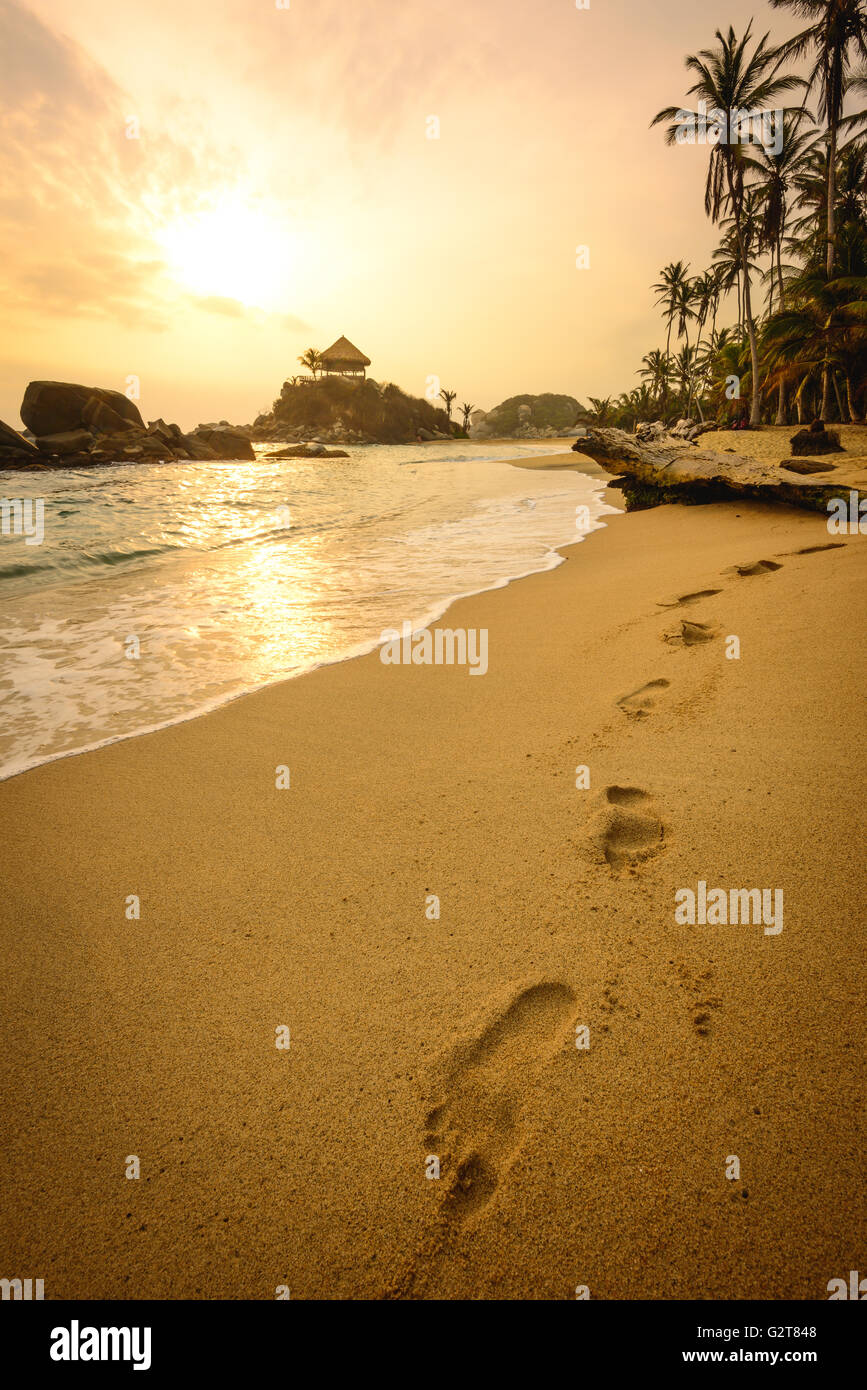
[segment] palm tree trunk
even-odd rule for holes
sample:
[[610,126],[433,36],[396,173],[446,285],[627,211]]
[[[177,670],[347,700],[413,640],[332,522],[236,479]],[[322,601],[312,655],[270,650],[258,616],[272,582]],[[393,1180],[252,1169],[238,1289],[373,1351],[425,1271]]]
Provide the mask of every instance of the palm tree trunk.
[[831,375],[827,362],[823,366],[822,372],[821,415],[821,419],[826,422],[830,416],[830,397]]
[[[686,379],[687,392],[686,413],[688,419],[689,417],[692,394],[692,374],[689,372]],[[684,334],[686,342],[687,359],[687,366],[689,362],[688,354],[689,350],[688,327],[684,321]]]
[[740,206],[736,199],[730,167],[728,167],[728,183],[743,271],[744,283],[744,308],[750,347],[752,378],[752,392],[750,426],[754,428],[761,427],[761,404],[757,342],[754,322],[752,314],[749,273],[741,223]]
[[[777,412],[775,424],[780,425],[786,425],[786,392],[785,381],[781,379],[779,386]],[[777,238],[777,271],[780,309],[784,309],[784,287],[782,273],[781,251],[782,229]]]
[[838,405],[840,419],[841,423],[848,423],[847,416],[847,412],[844,407],[840,392],[836,371],[832,375],[835,393]]
[[857,408],[850,374],[846,371],[845,376],[847,403],[849,412],[850,422],[854,424],[859,424],[863,423],[863,419],[859,414]]
[[826,276],[830,281],[834,276],[835,245],[835,212],[837,133],[837,123],[835,119],[829,119],[829,138],[827,184],[826,229],[827,242],[826,259]]
[[[829,117],[828,135],[829,139],[828,151],[826,215],[826,277],[830,281],[834,276],[835,229],[836,161],[837,139],[837,123],[833,117]],[[831,374],[827,361],[823,365],[821,414],[824,421],[830,415],[830,398]]]

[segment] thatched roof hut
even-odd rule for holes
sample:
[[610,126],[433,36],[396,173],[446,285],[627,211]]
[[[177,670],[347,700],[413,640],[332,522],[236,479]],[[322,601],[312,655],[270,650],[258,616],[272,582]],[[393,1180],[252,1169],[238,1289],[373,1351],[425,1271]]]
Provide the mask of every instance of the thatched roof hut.
[[369,359],[343,335],[320,354],[320,373],[359,376],[365,377],[365,368],[371,364]]

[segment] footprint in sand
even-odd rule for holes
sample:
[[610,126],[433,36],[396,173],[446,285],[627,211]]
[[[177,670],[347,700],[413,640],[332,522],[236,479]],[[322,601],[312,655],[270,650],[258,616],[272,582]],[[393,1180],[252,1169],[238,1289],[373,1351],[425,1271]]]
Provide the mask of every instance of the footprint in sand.
[[663,640],[670,643],[680,643],[686,646],[695,646],[712,640],[718,634],[719,629],[716,625],[704,622],[681,619],[679,630],[663,634]]
[[559,1049],[575,1009],[575,995],[567,985],[553,981],[525,988],[476,1040],[455,1047],[446,1062],[440,1090],[445,1098],[431,1109],[426,1118],[426,1152],[439,1155],[446,1191],[442,1210],[445,1219],[460,1223],[487,1205],[520,1146],[520,1112],[523,1099],[534,1084],[545,1061]]
[[803,548],[791,553],[799,555],[811,554],[845,547],[843,542],[830,542],[829,543],[821,544]]
[[714,980],[714,972],[711,967],[699,974],[693,975],[686,965],[680,964],[677,968],[677,975],[682,988],[690,996],[689,1009],[693,1028],[698,1036],[705,1037],[711,1033],[713,1014],[722,1007],[722,999],[708,991]]
[[633,718],[644,718],[656,705],[663,691],[671,685],[669,680],[661,678],[649,682],[633,692],[618,699],[617,704],[627,715]]
[[667,608],[690,605],[703,599],[715,596],[722,592],[720,589],[705,589],[679,596],[673,599],[665,601],[658,601],[659,606]]
[[724,572],[733,573],[742,577],[746,577],[767,574],[778,570],[783,567],[775,561],[762,559],[751,563],[735,565]]
[[585,827],[585,842],[590,855],[598,862],[604,860],[615,870],[644,861],[660,852],[665,846],[665,831],[656,802],[648,792],[636,787],[608,786],[597,799],[597,808]]

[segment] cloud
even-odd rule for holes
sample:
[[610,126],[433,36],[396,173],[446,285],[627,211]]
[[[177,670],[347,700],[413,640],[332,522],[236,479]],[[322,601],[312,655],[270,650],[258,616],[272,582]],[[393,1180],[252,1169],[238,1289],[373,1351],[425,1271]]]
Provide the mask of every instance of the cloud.
[[191,295],[190,300],[194,306],[202,311],[226,316],[240,318],[245,317],[247,311],[245,306],[238,300],[226,297],[214,295],[208,296],[201,296]]
[[285,313],[275,316],[276,321],[280,327],[295,332],[307,332],[312,330],[311,324],[304,320],[289,313]]
[[290,313],[268,313],[260,308],[244,304],[240,301],[230,297],[215,295],[189,295],[188,300],[196,308],[203,312],[215,314],[246,321],[258,326],[273,325],[294,332],[309,332],[312,326],[304,320]]
[[128,138],[128,118],[136,104],[77,44],[47,28],[38,17],[13,0],[0,0],[0,49],[8,55],[0,98],[0,122],[4,131],[3,161],[0,170],[0,234],[6,249],[0,268],[0,295],[7,317],[70,315],[156,329],[167,325],[175,293],[157,251],[153,233],[161,217],[195,210],[215,179],[234,179],[232,151],[217,152],[158,132],[138,130],[138,138]]

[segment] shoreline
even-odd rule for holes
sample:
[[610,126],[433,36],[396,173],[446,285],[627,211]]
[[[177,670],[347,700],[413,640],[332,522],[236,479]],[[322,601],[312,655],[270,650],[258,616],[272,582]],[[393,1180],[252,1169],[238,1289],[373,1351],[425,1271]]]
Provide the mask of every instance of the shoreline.
[[[297,680],[325,667],[336,665],[368,655],[383,644],[377,636],[333,659],[325,659],[292,674],[282,674],[264,683],[234,693],[217,696],[213,701],[186,714],[139,728],[131,732],[108,736],[81,747],[49,755],[25,766],[8,771],[0,770],[0,784],[38,768],[67,758],[80,756],[134,738],[144,737],[195,719],[204,718],[227,705],[289,680]],[[420,628],[440,621],[455,602],[500,589],[538,573],[545,573],[563,563],[563,552],[580,541],[570,541],[551,548],[546,558],[551,562],[506,578],[501,578],[482,588],[451,596],[434,605]],[[589,458],[583,459],[583,468],[572,454],[542,455],[538,458],[489,460],[532,470],[551,468],[568,468],[601,482],[611,477]],[[603,501],[615,508],[621,499],[615,491],[606,488]],[[603,523],[596,525],[583,539],[604,527]]]
[[[3,983],[4,1059],[29,1085],[8,1085],[7,1191],[18,1224],[3,1237],[6,1263],[47,1272],[46,1297],[269,1298],[282,1282],[299,1298],[573,1298],[576,1283],[602,1298],[824,1298],[827,1279],[856,1267],[861,1237],[841,1195],[858,1184],[859,1060],[845,1040],[858,1036],[862,870],[850,862],[861,809],[858,769],[841,758],[862,700],[865,653],[837,649],[865,568],[858,537],[829,538],[822,516],[750,502],[625,513],[591,553],[571,544],[557,567],[451,604],[453,625],[489,628],[491,661],[484,681],[459,668],[385,667],[372,652],[260,690],[200,718],[31,769],[0,784],[9,862],[15,864],[0,911],[8,964]],[[770,938],[759,927],[693,928],[674,925],[674,890],[701,882],[784,888],[785,930]],[[681,619],[715,628],[708,641],[676,641]],[[124,1180],[125,1154],[141,1156],[142,1182]],[[424,1180],[427,1154],[443,1157],[440,1182]],[[291,1027],[291,1049],[275,1050],[274,1028]],[[723,656],[728,633],[740,635],[740,660]],[[741,1180],[725,1180],[729,1154],[740,1155]],[[575,766],[590,767],[590,789],[576,789]],[[274,789],[279,765],[291,766],[291,787]],[[128,894],[140,897],[141,918],[124,917]],[[590,1027],[590,1049],[575,1049],[579,1025]],[[779,567],[738,573],[761,560]]]

